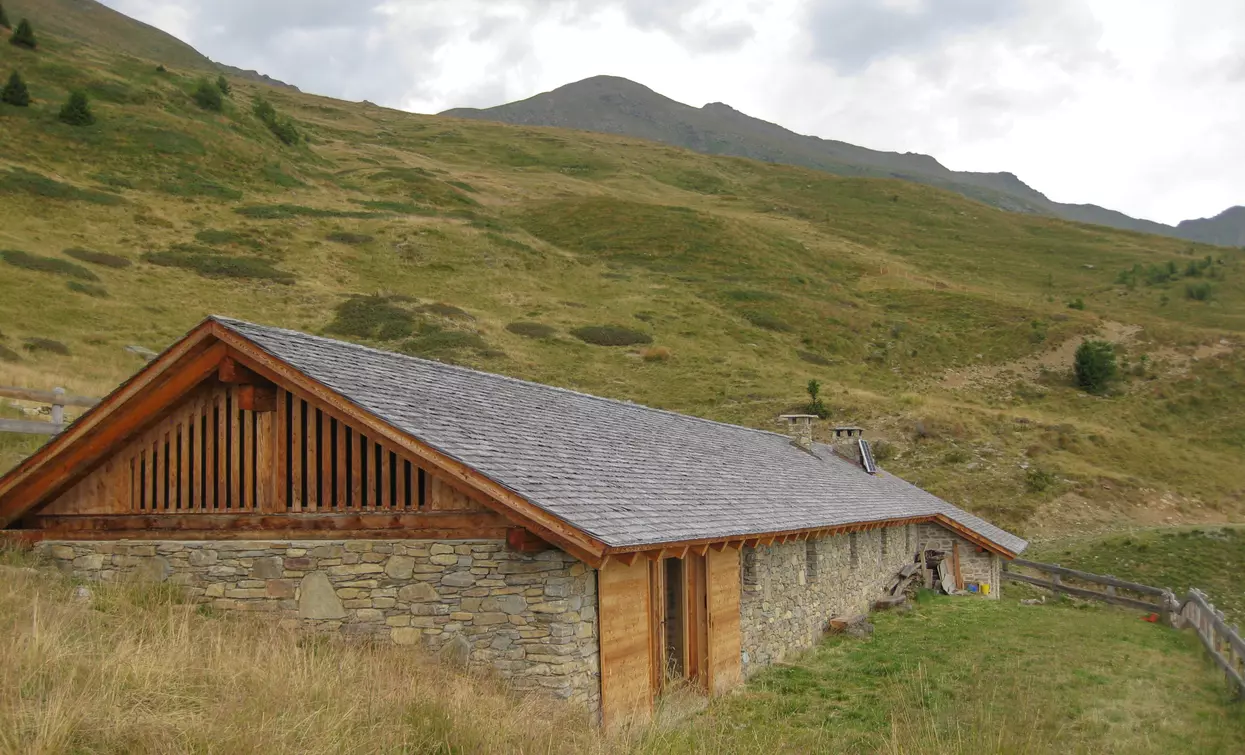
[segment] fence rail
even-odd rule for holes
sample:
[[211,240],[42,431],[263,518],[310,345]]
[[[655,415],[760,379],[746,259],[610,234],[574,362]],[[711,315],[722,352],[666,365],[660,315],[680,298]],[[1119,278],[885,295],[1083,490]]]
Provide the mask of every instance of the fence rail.
[[56,435],[65,428],[64,411],[65,406],[73,407],[88,408],[95,406],[99,402],[97,398],[67,394],[63,388],[56,388],[52,391],[45,391],[6,386],[0,386],[0,398],[8,398],[51,405],[50,421],[0,419],[0,432],[28,434]]
[[[1109,575],[1101,575],[1070,569],[1058,565],[1015,559],[1004,564],[1003,579],[1034,585],[1054,592],[1162,614],[1167,624],[1176,629],[1193,628],[1212,658],[1234,685],[1238,698],[1245,699],[1245,642],[1238,627],[1228,625],[1222,612],[1215,609],[1205,594],[1192,588],[1182,602],[1172,590],[1123,580]],[[1062,583],[1063,577],[1107,587],[1102,591]],[[1157,603],[1118,594],[1118,590],[1124,590],[1159,599]],[[1045,579],[1014,571],[1017,566],[1051,576]]]

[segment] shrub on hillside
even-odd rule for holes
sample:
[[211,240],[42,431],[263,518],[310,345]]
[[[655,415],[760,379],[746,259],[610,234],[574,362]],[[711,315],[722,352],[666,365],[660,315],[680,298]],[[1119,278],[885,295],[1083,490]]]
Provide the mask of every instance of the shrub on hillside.
[[31,100],[28,89],[19,72],[13,71],[3,90],[0,90],[0,100],[7,104],[19,107],[27,107]]
[[526,322],[512,322],[505,327],[507,331],[514,334],[529,338],[538,339],[543,339],[552,337],[556,332],[554,328],[548,325],[538,323]]
[[393,298],[379,295],[359,296],[351,297],[337,305],[334,318],[325,329],[327,333],[358,338],[382,340],[396,340],[410,335],[414,332],[415,318],[410,312],[394,304]]
[[1054,474],[1035,466],[1026,469],[1025,478],[1025,486],[1030,492],[1039,493],[1044,492],[1054,487],[1058,481]]
[[810,402],[806,405],[805,410],[808,414],[812,414],[824,420],[829,417],[829,409],[821,399],[819,395],[821,387],[819,381],[812,379],[806,384],[806,390],[810,398]]
[[34,337],[24,339],[24,343],[23,348],[27,351],[33,353],[51,353],[64,356],[70,355],[70,350],[68,346],[61,342],[52,339]]
[[898,449],[894,444],[884,440],[878,440],[871,444],[871,446],[875,460],[879,462],[884,462],[892,459],[896,457],[898,453]]
[[87,126],[95,123],[95,118],[91,110],[87,96],[84,92],[75,91],[70,94],[68,99],[59,112],[59,120],[71,126]]
[[300,143],[302,139],[301,135],[291,119],[280,116],[270,103],[262,98],[256,98],[253,107],[253,111],[257,118],[283,143],[291,146]]
[[67,286],[68,290],[75,292],[80,293],[96,298],[108,298],[107,290],[102,286],[94,284],[85,283],[78,281],[68,281]]
[[1076,384],[1086,392],[1098,394],[1105,393],[1112,381],[1116,378],[1118,369],[1114,347],[1111,343],[1099,340],[1086,340],[1078,348],[1075,354],[1074,369]]
[[98,281],[96,274],[82,266],[57,258],[40,256],[17,250],[0,250],[0,259],[12,266],[34,271],[45,272],[88,281]]
[[1203,281],[1204,282],[1191,283],[1186,286],[1186,298],[1196,301],[1207,301],[1211,298],[1212,288],[1210,283]]
[[196,103],[203,109],[214,112],[220,112],[223,108],[223,100],[221,90],[205,78],[200,78],[197,84],[193,96]]
[[231,86],[223,74],[218,76],[216,83],[216,87],[221,94],[227,97],[230,96],[232,91]]
[[648,344],[652,343],[652,337],[645,333],[621,326],[615,325],[606,325],[602,326],[587,326],[574,329],[570,331],[573,336],[586,343],[602,346],[624,346]]
[[205,277],[268,280],[285,285],[292,285],[296,280],[293,274],[273,267],[270,262],[261,258],[198,253],[181,251],[145,252],[143,260],[156,265],[181,268],[193,271]]
[[7,29],[12,29],[11,24],[4,9],[2,5],[0,5],[0,27],[3,27]]
[[472,350],[484,356],[495,356],[501,353],[489,350],[486,342],[478,333],[444,329],[434,325],[425,325],[417,336],[406,341],[398,348],[399,352],[413,356],[432,358],[452,357],[462,350]]
[[23,18],[20,22],[10,38],[11,44],[33,50],[37,48],[37,41],[32,26],[28,20]]
[[1085,310],[1085,304],[1083,299],[1078,297],[1078,298],[1072,300],[1067,303],[1068,308],[1079,310]]
[[64,254],[75,259],[93,264],[119,269],[130,267],[132,263],[131,259],[112,254],[80,248],[70,248],[64,250]]

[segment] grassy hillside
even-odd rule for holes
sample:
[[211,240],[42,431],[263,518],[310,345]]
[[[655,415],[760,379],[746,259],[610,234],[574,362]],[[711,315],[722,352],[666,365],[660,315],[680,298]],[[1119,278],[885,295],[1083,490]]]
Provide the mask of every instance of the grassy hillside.
[[[1245,267],[1241,252],[996,210],[935,188],[895,181],[843,178],[797,168],[709,156],[625,138],[416,115],[236,82],[221,114],[202,110],[191,97],[200,74],[171,60],[142,59],[160,50],[135,26],[123,48],[105,38],[95,48],[41,27],[37,52],[0,44],[0,74],[21,69],[36,101],[29,109],[0,106],[0,382],[101,395],[143,364],[126,346],[162,349],[209,312],[298,328],[665,408],[772,429],[775,416],[802,405],[807,381],[820,380],[833,423],[859,423],[887,442],[884,465],[964,506],[1028,534],[1142,521],[1212,521],[1241,517],[1245,487],[1245,406],[1238,399],[1245,366],[1238,348],[1245,325]],[[1128,374],[1107,397],[1089,397],[1072,388],[1067,374],[1077,339],[1097,332],[1120,342]],[[90,94],[98,121],[91,127],[64,126],[55,116],[71,87]],[[287,147],[252,113],[259,94],[307,139]],[[0,467],[14,464],[33,442],[0,436]],[[1187,288],[1205,284],[1206,301],[1187,297]]]
[[1000,602],[942,598],[921,604],[915,613],[877,615],[875,636],[866,642],[831,637],[815,650],[762,673],[738,694],[708,705],[681,694],[665,701],[657,725],[603,738],[591,728],[587,714],[546,698],[516,694],[488,677],[463,675],[409,648],[292,635],[276,623],[219,614],[183,603],[169,586],[91,585],[89,596],[79,597],[71,580],[30,570],[27,559],[0,552],[0,588],[0,754],[265,752],[272,753],[579,753],[661,755],[680,753],[865,752],[1014,753],[1230,753],[1245,735],[1242,706],[1232,703],[1194,638],[1137,620],[1131,612],[1060,605],[1020,606],[1013,597]]

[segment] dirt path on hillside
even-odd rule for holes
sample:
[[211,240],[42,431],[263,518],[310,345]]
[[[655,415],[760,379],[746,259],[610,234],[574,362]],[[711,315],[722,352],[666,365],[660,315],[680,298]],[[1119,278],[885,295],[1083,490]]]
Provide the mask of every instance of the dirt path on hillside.
[[940,387],[952,389],[983,386],[996,383],[1002,380],[1013,381],[1017,379],[1036,381],[1044,371],[1058,372],[1072,370],[1076,351],[1084,341],[1090,338],[1107,341],[1114,344],[1126,344],[1132,342],[1141,331],[1141,327],[1106,320],[1096,333],[1085,336],[1076,336],[1048,351],[999,365],[982,365],[947,371],[940,382]]

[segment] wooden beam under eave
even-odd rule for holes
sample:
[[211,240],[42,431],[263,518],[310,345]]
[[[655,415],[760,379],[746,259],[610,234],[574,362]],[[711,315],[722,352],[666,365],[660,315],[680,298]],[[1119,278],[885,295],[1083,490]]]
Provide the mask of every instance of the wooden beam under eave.
[[612,554],[617,560],[625,566],[629,567],[633,565],[640,555],[640,551],[633,551],[629,552]]
[[691,546],[681,546],[683,547],[669,549],[670,556],[674,558],[682,559],[686,558]]
[[641,552],[651,561],[659,561],[663,557],[664,549],[658,549]]
[[716,552],[720,552],[724,551],[727,543],[727,541],[718,541],[710,544],[710,548]]
[[239,408],[260,413],[276,412],[276,387],[270,384],[263,385],[251,384],[244,384],[239,386]]
[[704,556],[708,553],[709,549],[709,544],[700,544],[691,548],[691,552],[698,556]]
[[759,546],[761,542],[761,538],[750,538],[743,541],[744,547],[751,548],[755,548]]

